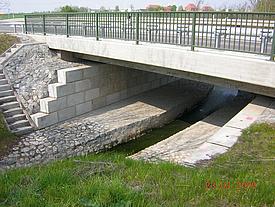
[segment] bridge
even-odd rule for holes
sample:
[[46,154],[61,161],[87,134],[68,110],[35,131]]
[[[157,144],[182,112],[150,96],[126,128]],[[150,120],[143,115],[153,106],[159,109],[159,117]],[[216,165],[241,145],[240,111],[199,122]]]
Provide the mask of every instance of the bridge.
[[[274,65],[275,37],[274,27],[275,21],[275,13],[248,13],[226,12],[135,12],[125,13],[103,12],[101,13],[77,13],[25,15],[25,29],[27,34],[33,34],[33,38],[40,41],[47,42],[50,48],[60,50],[65,54],[79,58],[113,64],[183,78],[229,87],[269,96],[275,97]],[[41,33],[45,35],[35,35]]]

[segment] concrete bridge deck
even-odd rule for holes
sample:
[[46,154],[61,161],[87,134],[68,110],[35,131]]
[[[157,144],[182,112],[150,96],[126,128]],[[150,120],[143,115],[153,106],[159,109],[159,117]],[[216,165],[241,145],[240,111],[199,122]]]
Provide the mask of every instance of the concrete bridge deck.
[[144,43],[137,45],[133,42],[127,41],[102,39],[104,40],[97,42],[95,38],[75,37],[69,37],[53,35],[31,35],[31,37],[38,41],[47,43],[51,49],[60,50],[67,53],[71,58],[73,57],[123,66],[131,68],[153,72],[213,84],[238,89],[268,96],[275,97],[275,63],[262,56],[253,54],[245,54],[236,52],[224,51],[217,51],[210,49],[201,49],[193,51],[186,47],[169,45]]

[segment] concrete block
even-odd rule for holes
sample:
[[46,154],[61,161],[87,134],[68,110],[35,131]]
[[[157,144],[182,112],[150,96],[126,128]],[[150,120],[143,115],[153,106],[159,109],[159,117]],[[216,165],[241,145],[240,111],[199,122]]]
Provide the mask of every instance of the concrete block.
[[105,64],[101,66],[100,65],[99,70],[100,76],[106,76],[111,73],[113,72],[113,66],[108,64]]
[[118,93],[111,94],[107,96],[107,105],[109,105],[116,102],[120,101],[120,92],[116,92]]
[[113,84],[120,81],[120,74],[121,73],[118,72],[114,73],[108,74],[107,84]]
[[146,83],[142,85],[142,92],[144,92],[152,89],[152,83],[150,82],[148,83]]
[[84,77],[82,77],[86,79],[89,78],[96,77],[100,75],[99,69],[100,65],[103,65],[101,64],[94,64],[96,65],[92,65],[91,67],[83,69],[83,73]]
[[157,74],[155,73],[149,73],[148,76],[148,81],[152,81],[156,80]]
[[121,82],[116,82],[118,83],[114,83],[113,86],[113,91],[114,93],[118,92],[122,90],[121,87]]
[[121,86],[121,90],[123,90],[127,89],[127,81],[125,80],[123,80],[120,82]]
[[127,89],[125,90],[124,90],[120,92],[121,100],[129,98],[131,95],[131,89]]
[[45,98],[40,100],[40,111],[48,114],[65,108],[67,107],[67,99],[66,97],[62,97],[57,99],[51,98]]
[[68,119],[73,118],[76,116],[76,110],[74,105],[73,107],[71,107],[61,110],[57,112],[58,116],[58,121],[60,122]]
[[100,82],[101,84],[100,80],[100,76],[98,77],[92,77],[90,80],[91,85],[91,89],[100,87]]
[[202,160],[207,160],[211,159],[211,156],[213,156],[217,154],[225,154],[223,153],[227,152],[228,148],[226,147],[221,146],[205,142],[199,147],[188,157],[183,161],[194,164],[199,161]]
[[112,85],[109,85],[101,86],[99,89],[100,94],[99,92],[100,96],[100,97],[108,95],[113,93],[114,92],[113,87],[113,83]]
[[101,97],[93,100],[92,103],[92,110],[97,110],[95,109],[101,108],[107,105],[106,95],[105,97]]
[[157,79],[160,79],[164,77],[166,75],[161,74],[157,74]]
[[138,86],[137,85],[137,78],[130,78],[132,79],[128,79],[127,82],[127,88],[130,88]]
[[76,105],[76,116],[80,116],[78,115],[84,114],[88,112],[91,112],[92,108],[92,101],[87,101],[89,102],[86,102],[82,104]]
[[134,69],[131,71],[131,77],[137,77],[141,75],[142,75],[142,71]]
[[95,88],[97,89],[93,89],[86,91],[85,92],[85,101],[89,101],[95,99],[99,97],[99,88]]
[[84,80],[83,80],[75,82],[75,92],[85,91],[86,90],[91,89],[91,83],[90,79],[86,79]]
[[147,77],[149,76],[145,75],[140,75],[142,76],[138,76],[137,79],[137,85],[141,85],[146,83],[147,81]]
[[80,66],[78,67],[62,69],[57,71],[58,75],[58,82],[63,83],[68,83],[78,81],[83,79],[83,70],[87,68],[87,66]]
[[140,85],[132,88],[131,89],[131,96],[133,96],[141,93],[142,91],[142,86]]
[[57,83],[53,83],[55,84],[50,84],[48,85],[49,97],[57,98],[69,95],[74,93],[75,92],[74,87],[74,83],[65,84]]
[[72,52],[65,51],[61,50],[60,53],[61,51],[61,59],[67,61],[77,61],[78,59],[74,57],[74,53]]
[[215,144],[227,147],[231,147],[237,142],[239,135],[240,137],[242,133],[240,129],[233,128],[231,127],[227,127],[225,126],[223,127],[211,137],[206,141],[213,144]]
[[38,113],[31,115],[31,118],[36,125],[39,129],[55,124],[58,122],[57,112],[51,113],[52,114],[47,114],[39,112],[40,113]]
[[108,85],[108,75],[103,75],[105,76],[99,76],[99,84],[100,88],[102,86]]
[[124,71],[123,69],[120,75],[121,80],[127,80],[129,77],[129,72],[130,74],[129,69],[125,69]]
[[152,88],[156,88],[160,86],[160,79],[158,79],[152,82]]
[[84,92],[79,92],[81,93],[77,93],[67,96],[67,105],[68,107],[77,105],[81,103],[84,103]]
[[166,85],[168,82],[168,78],[167,77],[163,77],[162,79],[161,77],[161,83],[159,84],[163,85]]

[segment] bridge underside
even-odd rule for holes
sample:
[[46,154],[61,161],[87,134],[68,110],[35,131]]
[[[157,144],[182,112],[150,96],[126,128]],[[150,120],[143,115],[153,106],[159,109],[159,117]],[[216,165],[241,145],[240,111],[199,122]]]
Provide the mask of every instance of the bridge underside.
[[63,36],[44,36],[32,35],[32,37],[38,41],[47,42],[50,48],[59,50],[68,57],[71,57],[100,62],[141,70],[198,81],[237,89],[268,96],[275,97],[275,63],[267,60],[260,56],[231,52],[225,52],[202,49],[199,51],[189,51],[183,47],[167,45],[150,44],[136,45],[132,42],[109,40],[97,41],[92,38],[87,38],[73,37],[67,38]]

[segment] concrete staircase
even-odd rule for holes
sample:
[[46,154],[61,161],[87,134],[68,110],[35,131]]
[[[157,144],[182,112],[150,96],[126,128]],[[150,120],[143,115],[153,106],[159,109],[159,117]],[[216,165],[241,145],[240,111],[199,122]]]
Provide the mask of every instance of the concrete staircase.
[[[30,132],[34,130],[33,129],[25,115],[16,97],[3,72],[3,69],[0,69],[0,107],[1,109],[7,124],[7,126],[12,133],[15,133],[19,135],[25,134]],[[18,50],[21,45],[15,46],[17,45],[15,45],[7,51],[0,56],[0,63],[2,63],[7,60],[7,58],[11,56],[14,52]]]

